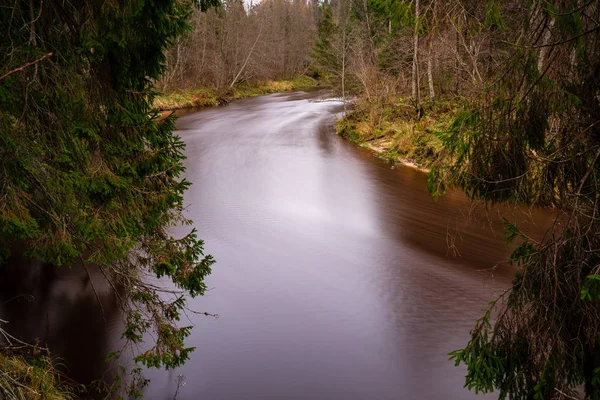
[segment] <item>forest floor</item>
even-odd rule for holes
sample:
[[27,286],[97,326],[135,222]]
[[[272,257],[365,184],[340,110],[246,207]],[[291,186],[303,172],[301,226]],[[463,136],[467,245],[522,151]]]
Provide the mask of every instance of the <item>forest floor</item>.
[[438,160],[443,149],[443,144],[437,133],[447,131],[460,109],[460,103],[453,99],[440,99],[433,105],[424,106],[424,115],[419,119],[415,119],[415,109],[409,98],[400,96],[388,99],[382,102],[370,102],[364,99],[360,99],[355,102],[352,110],[337,122],[337,131],[339,135],[361,146],[376,152],[378,156],[394,164],[398,163],[416,168],[427,172],[436,160]]
[[155,97],[154,106],[160,111],[165,111],[185,108],[202,107],[215,107],[226,104],[230,101],[245,98],[280,92],[285,92],[318,88],[322,86],[322,82],[307,76],[303,75],[287,80],[242,83],[224,91],[220,91],[212,88],[201,88],[186,90],[179,90],[159,95]]

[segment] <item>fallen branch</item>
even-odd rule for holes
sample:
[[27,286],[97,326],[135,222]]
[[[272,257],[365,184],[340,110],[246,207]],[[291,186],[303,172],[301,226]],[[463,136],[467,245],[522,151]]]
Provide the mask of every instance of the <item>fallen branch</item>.
[[4,79],[13,74],[17,72],[19,72],[31,66],[35,65],[48,58],[52,56],[54,54],[51,52],[34,61],[28,63],[20,67],[10,71],[0,77],[0,80]]

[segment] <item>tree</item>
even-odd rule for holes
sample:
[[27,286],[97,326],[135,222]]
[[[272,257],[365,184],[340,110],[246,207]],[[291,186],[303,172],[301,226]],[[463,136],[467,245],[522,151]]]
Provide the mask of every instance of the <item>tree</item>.
[[551,2],[508,2],[489,17],[506,26],[505,40],[499,49],[508,53],[504,69],[483,94],[461,113],[444,137],[446,156],[455,163],[447,167],[437,166],[430,175],[430,188],[439,195],[447,182],[461,186],[470,197],[492,203],[501,202],[552,205],[557,213],[555,224],[541,241],[536,241],[519,231],[515,224],[506,222],[508,240],[518,243],[509,261],[518,268],[512,288],[494,302],[472,331],[470,341],[465,348],[451,353],[457,364],[465,363],[468,369],[465,385],[483,393],[497,390],[500,398],[523,399],[565,399],[578,397],[577,388],[582,387],[586,398],[600,399],[600,224],[598,202],[600,196],[600,5],[597,1],[560,0]]
[[432,0],[432,26],[428,35],[427,42],[427,67],[428,85],[430,102],[431,104],[435,103],[435,92],[433,74],[433,40],[435,35],[437,20],[436,10],[437,2],[434,0]]
[[420,93],[419,70],[419,61],[418,57],[419,49],[418,42],[419,44],[419,35],[420,13],[420,0],[415,0],[414,11],[414,23],[413,46],[412,76],[412,98],[415,103],[415,107],[417,108],[417,113],[420,108]]
[[[172,368],[182,364],[193,350],[183,343],[191,328],[178,325],[180,314],[186,306],[185,293],[195,296],[205,293],[204,277],[211,272],[212,257],[203,254],[203,244],[192,229],[185,237],[176,238],[169,235],[169,226],[189,222],[182,216],[183,194],[189,184],[183,177],[183,142],[173,133],[174,121],[171,117],[161,120],[152,107],[154,94],[152,86],[164,71],[164,51],[185,29],[191,3],[172,0],[139,0],[123,2],[90,1],[65,3],[58,1],[16,1],[0,8],[0,23],[7,31],[0,38],[0,222],[0,264],[8,259],[16,245],[25,247],[27,256],[48,262],[60,267],[68,267],[76,263],[99,266],[112,286],[124,288],[125,298],[114,292],[125,312],[125,330],[122,336],[132,345],[142,342],[146,331],[153,330],[156,341],[150,349],[135,358],[146,366]],[[151,276],[167,277],[181,290],[165,295],[147,279]]]
[[351,44],[352,32],[354,28],[353,13],[353,0],[342,0],[338,2],[335,11],[331,5],[327,4],[322,4],[322,16],[319,22],[318,36],[313,53],[313,57],[318,63],[323,70],[333,78],[334,83],[339,86],[344,104],[346,104],[346,97],[348,90],[348,69],[350,62]]

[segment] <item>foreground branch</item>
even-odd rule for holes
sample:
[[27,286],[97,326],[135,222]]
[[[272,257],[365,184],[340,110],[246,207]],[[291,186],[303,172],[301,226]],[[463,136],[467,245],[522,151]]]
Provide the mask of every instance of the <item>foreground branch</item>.
[[14,74],[34,65],[35,65],[52,56],[54,54],[51,52],[34,61],[28,63],[20,67],[10,71],[0,77],[0,81]]

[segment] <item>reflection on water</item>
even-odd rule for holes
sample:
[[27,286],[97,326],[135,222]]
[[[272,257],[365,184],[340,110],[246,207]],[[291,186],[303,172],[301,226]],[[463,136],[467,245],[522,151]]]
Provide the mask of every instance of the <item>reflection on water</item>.
[[[447,361],[447,353],[465,343],[474,320],[494,295],[509,284],[512,273],[505,265],[486,272],[508,256],[500,235],[498,219],[480,211],[470,212],[470,205],[460,193],[452,193],[436,202],[425,191],[425,174],[403,166],[395,169],[369,152],[337,138],[331,129],[342,105],[335,101],[315,101],[321,93],[278,94],[235,102],[225,108],[183,113],[178,123],[179,133],[187,144],[187,179],[194,184],[186,195],[187,212],[217,263],[207,282],[212,289],[206,295],[191,302],[194,309],[220,314],[218,319],[189,315],[196,328],[188,343],[198,348],[187,365],[176,371],[148,371],[152,384],[145,393],[148,399],[173,399],[178,374],[184,374],[187,384],[179,392],[178,399],[208,398],[212,400],[259,399],[467,399],[475,396],[462,387],[464,370]],[[13,291],[3,294],[1,315],[27,338],[43,338],[63,357],[81,382],[102,374],[104,355],[118,335],[118,308],[108,295],[104,305],[105,323],[84,274],[72,270],[53,272],[39,265],[13,283],[1,283]],[[30,291],[37,301],[5,300]],[[524,220],[521,211],[513,211],[515,220]],[[535,234],[541,227],[525,226]]]
[[108,352],[115,349],[110,347],[114,334],[120,326],[120,309],[111,288],[107,283],[104,277],[96,268],[87,267],[87,271],[81,267],[65,268],[56,268],[47,264],[16,257],[3,267],[0,277],[0,318],[7,322],[1,327],[24,342],[47,347],[55,358],[57,366],[77,382],[86,383],[105,378],[111,374],[104,362]]

